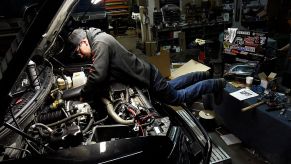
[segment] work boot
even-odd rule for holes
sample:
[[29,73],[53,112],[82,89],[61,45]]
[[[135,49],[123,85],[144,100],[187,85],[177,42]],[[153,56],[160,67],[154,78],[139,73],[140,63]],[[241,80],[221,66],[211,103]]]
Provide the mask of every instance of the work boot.
[[216,105],[220,105],[222,103],[223,97],[224,89],[227,83],[225,79],[224,78],[220,78],[218,79],[217,80],[217,84],[218,90],[213,93],[214,95],[214,101]]

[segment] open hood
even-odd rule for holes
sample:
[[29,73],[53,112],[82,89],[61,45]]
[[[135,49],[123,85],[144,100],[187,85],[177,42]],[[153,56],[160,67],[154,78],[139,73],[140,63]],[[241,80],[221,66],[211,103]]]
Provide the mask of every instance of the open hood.
[[4,117],[11,104],[11,97],[9,94],[15,82],[26,67],[31,57],[38,55],[47,55],[56,39],[69,16],[75,6],[78,2],[78,0],[45,0],[42,4],[37,12],[35,17],[30,24],[26,25],[24,29],[22,29],[23,35],[22,39],[13,41],[11,47],[4,56],[0,58],[0,103],[0,124],[3,124]]

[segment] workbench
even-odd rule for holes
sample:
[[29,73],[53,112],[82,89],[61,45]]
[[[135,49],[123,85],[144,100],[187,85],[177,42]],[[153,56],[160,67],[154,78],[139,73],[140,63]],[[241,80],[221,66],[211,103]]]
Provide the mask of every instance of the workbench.
[[232,133],[242,140],[243,144],[252,148],[259,154],[261,155],[273,164],[290,164],[291,162],[291,111],[287,110],[284,116],[280,114],[280,110],[270,112],[266,110],[269,108],[265,103],[253,109],[245,112],[241,112],[241,109],[257,102],[257,97],[251,98],[246,100],[240,101],[228,94],[237,90],[239,90],[228,83],[224,91],[223,101],[221,105],[214,105],[214,109],[218,118],[224,123],[225,127],[229,129]]

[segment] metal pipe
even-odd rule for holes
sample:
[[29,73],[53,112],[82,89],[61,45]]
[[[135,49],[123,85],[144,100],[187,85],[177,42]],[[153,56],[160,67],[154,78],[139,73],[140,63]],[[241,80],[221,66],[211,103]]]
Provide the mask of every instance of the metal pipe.
[[30,127],[34,128],[38,126],[42,127],[49,131],[51,133],[54,131],[49,127],[47,125],[40,123],[36,123],[34,124]]

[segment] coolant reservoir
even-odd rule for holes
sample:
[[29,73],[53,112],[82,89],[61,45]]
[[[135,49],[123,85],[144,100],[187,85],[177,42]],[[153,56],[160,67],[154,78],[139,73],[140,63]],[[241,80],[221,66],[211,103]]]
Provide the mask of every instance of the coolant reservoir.
[[82,71],[78,72],[73,73],[72,82],[73,80],[73,88],[75,88],[83,85],[87,82],[87,78],[84,72]]

